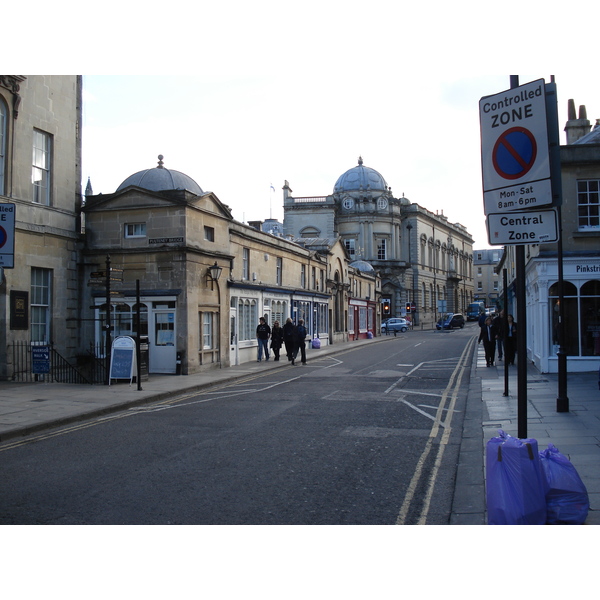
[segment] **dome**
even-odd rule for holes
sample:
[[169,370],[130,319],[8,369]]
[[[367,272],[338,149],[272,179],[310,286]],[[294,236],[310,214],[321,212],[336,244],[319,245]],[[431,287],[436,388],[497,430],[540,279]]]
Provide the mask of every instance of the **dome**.
[[174,170],[164,168],[162,159],[164,155],[158,155],[159,161],[156,168],[140,171],[131,175],[120,184],[116,191],[118,192],[130,186],[136,186],[147,190],[156,192],[168,190],[187,190],[197,195],[202,195],[204,192],[200,187],[192,178],[181,172]]
[[363,159],[359,158],[357,166],[347,171],[339,177],[334,187],[334,193],[339,193],[355,191],[388,191],[388,187],[386,182],[379,172],[371,168],[363,166]]
[[366,261],[362,260],[357,260],[352,262],[349,266],[350,266],[362,272],[374,272],[375,270],[371,264]]

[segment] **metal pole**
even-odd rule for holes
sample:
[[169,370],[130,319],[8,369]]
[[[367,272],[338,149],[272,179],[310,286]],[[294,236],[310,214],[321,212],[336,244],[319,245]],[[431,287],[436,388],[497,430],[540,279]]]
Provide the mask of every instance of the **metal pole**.
[[[526,345],[526,305],[525,282],[525,248],[522,244],[515,247],[516,253],[516,283],[517,305],[517,350],[518,380],[518,396],[517,400],[518,416],[518,438],[527,438],[527,368]],[[511,89],[519,87],[519,77],[515,75],[510,75],[510,82]]]
[[551,76],[551,84],[546,86],[547,93],[546,97],[551,175],[553,202],[557,209],[558,231],[557,256],[558,266],[559,301],[559,320],[558,333],[559,349],[557,353],[558,363],[558,392],[556,408],[556,412],[569,412],[569,400],[567,394],[567,354],[565,346],[566,332],[564,293],[562,226],[562,184],[560,158],[560,149],[556,84],[554,76]]
[[111,327],[111,306],[110,283],[110,274],[111,264],[110,255],[107,255],[106,260],[106,281],[105,285],[106,289],[106,311],[105,340],[105,353],[107,369],[106,370],[106,384],[110,386],[110,373],[111,351],[111,339],[110,335]]
[[504,316],[502,320],[504,352],[504,396],[509,396],[509,385],[508,366],[508,362],[506,359],[506,342],[508,331],[508,324],[507,320],[508,314],[507,297],[508,299],[507,286],[507,269],[503,268],[503,296]]
[[141,302],[140,293],[140,283],[139,278],[136,282],[136,344],[137,379],[137,389],[142,391],[141,382],[141,330],[140,332],[141,325],[140,306]]

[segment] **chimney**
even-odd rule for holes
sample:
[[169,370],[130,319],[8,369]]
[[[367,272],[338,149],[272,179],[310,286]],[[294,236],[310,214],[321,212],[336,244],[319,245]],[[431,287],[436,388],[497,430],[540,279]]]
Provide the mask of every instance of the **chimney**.
[[585,135],[591,130],[591,123],[587,118],[587,114],[585,105],[581,105],[579,108],[579,118],[576,118],[574,99],[570,99],[568,102],[568,120],[565,127],[567,142],[567,146],[572,144]]

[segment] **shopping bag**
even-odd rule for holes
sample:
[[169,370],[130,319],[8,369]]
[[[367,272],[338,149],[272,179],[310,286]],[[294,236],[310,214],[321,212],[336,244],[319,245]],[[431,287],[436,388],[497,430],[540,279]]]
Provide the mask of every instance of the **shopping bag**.
[[503,430],[498,430],[499,436],[488,441],[486,448],[486,499],[489,525],[518,524],[525,525],[546,524],[546,492],[548,487],[541,469],[537,440],[533,439],[518,439],[506,434]]
[[315,349],[320,349],[321,347],[321,343],[319,338],[314,338],[312,341],[312,348]]
[[547,449],[540,452],[540,460],[543,472],[548,483],[549,489],[546,495],[547,519],[547,524],[583,524],[587,517],[589,509],[589,499],[587,490],[575,468],[568,458],[561,453],[553,444],[549,444]]

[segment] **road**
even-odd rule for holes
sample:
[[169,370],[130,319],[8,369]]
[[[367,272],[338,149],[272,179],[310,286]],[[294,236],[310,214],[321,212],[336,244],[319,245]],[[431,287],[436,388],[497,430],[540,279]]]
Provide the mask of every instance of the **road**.
[[307,366],[283,365],[278,369],[224,386],[133,409],[0,445],[0,524],[448,524],[450,515],[455,473],[476,330],[472,323],[460,331],[411,331],[371,345],[312,361],[309,349]]

